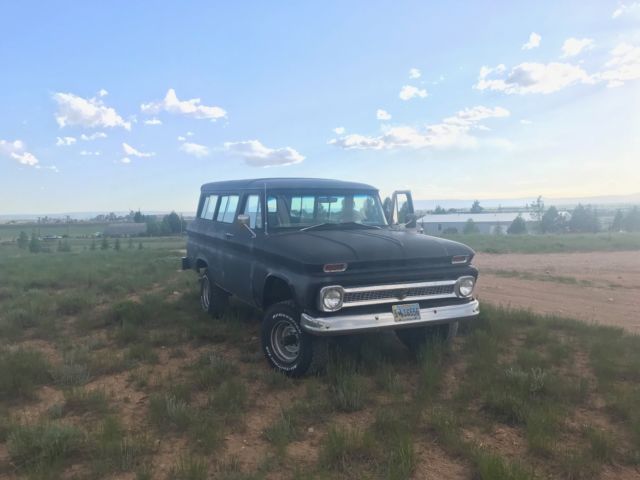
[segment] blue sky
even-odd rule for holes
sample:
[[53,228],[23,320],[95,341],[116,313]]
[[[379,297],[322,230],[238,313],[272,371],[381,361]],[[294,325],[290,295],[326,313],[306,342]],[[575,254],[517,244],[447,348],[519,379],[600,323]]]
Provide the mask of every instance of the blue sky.
[[396,188],[411,188],[419,199],[473,198],[562,197],[637,193],[640,186],[640,0],[621,2],[468,2],[292,2],[4,2],[0,46],[0,213],[46,213],[108,210],[194,210],[200,184],[215,180],[272,176],[315,176],[363,181],[378,186],[384,194]]

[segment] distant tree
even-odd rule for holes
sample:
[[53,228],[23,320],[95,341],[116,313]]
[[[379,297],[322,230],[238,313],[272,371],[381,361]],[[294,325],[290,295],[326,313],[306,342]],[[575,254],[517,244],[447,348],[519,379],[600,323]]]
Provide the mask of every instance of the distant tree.
[[538,223],[539,225],[542,220],[542,217],[544,213],[544,203],[542,199],[542,196],[538,196],[535,203],[531,204],[534,212],[534,216]]
[[29,244],[29,251],[32,253],[39,253],[42,249],[42,245],[40,240],[38,236],[36,236],[35,232],[30,235],[31,236]]
[[507,232],[509,234],[526,234],[527,232],[526,222],[521,215],[518,215],[512,222],[510,226],[508,227]]
[[629,232],[636,232],[640,231],[640,209],[636,206],[628,211],[624,219],[624,229]]
[[145,221],[145,217],[139,210],[133,213],[133,221],[136,223],[144,223]]
[[559,213],[555,206],[550,206],[544,213],[539,224],[540,229],[541,233],[557,233],[563,230],[564,226],[564,219]]
[[142,242],[139,242],[138,246],[138,250],[142,250],[143,249],[143,245]]
[[173,211],[169,214],[164,216],[163,221],[163,230],[167,231],[167,233],[172,233],[174,234],[182,232],[182,221],[175,211]]
[[92,251],[96,250],[96,243],[95,239],[93,239],[90,246],[90,250],[92,250]]
[[597,216],[597,212],[590,206],[586,207],[580,204],[573,210],[569,224],[570,230],[573,232],[588,233],[594,233],[599,231],[599,222]]
[[477,200],[474,200],[474,201],[470,210],[471,213],[480,213],[485,209],[479,204],[481,203]]
[[624,224],[625,222],[625,217],[622,211],[623,210],[618,209],[615,214],[614,218],[610,227],[610,231],[615,232],[619,232],[623,230],[625,226]]
[[71,250],[71,246],[68,241],[69,240],[63,240],[65,241],[60,240],[58,243],[57,247],[57,251],[60,252],[70,252]]
[[27,249],[29,245],[29,237],[28,235],[25,231],[21,231],[17,240],[17,246],[21,249]]
[[114,248],[117,252],[118,251],[121,249],[120,239],[118,238],[117,237],[115,241]]
[[434,214],[445,214],[446,212],[446,210],[442,207],[439,205],[437,205],[434,211]]
[[109,244],[108,239],[105,235],[104,237],[103,235],[101,245],[101,250],[106,250],[109,248]]
[[129,238],[128,243],[128,247],[129,249],[133,249],[134,247],[133,239],[131,238]]
[[391,220],[392,201],[390,197],[386,197],[383,202],[383,210],[387,220]]
[[496,235],[503,235],[504,233],[504,231],[501,225],[497,224],[493,231],[493,233]]
[[474,234],[479,233],[479,229],[478,228],[473,220],[474,219],[469,218],[466,222],[463,229],[463,234]]

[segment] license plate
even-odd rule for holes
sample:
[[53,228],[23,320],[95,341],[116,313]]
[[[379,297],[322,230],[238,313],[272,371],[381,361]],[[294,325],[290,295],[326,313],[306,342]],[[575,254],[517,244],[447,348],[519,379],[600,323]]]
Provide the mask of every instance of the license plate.
[[410,304],[392,305],[392,311],[395,322],[402,322],[407,321],[420,320],[420,309],[419,304],[415,303],[416,304]]

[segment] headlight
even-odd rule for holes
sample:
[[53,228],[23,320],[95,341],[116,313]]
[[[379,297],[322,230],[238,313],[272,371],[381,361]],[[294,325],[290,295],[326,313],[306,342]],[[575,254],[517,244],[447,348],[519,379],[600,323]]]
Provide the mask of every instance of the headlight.
[[344,292],[342,287],[338,286],[329,286],[321,289],[319,301],[321,310],[330,312],[339,310],[342,306]]
[[464,276],[466,277],[461,277],[457,280],[455,288],[456,293],[459,297],[466,298],[471,296],[473,292],[475,284],[475,278],[470,276]]

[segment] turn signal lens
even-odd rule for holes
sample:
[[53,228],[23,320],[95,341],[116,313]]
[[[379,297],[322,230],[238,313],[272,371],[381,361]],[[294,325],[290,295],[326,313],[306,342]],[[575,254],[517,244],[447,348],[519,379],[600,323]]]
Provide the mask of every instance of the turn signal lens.
[[345,263],[334,263],[332,264],[326,264],[323,266],[323,270],[325,273],[344,272],[347,268],[347,264]]

